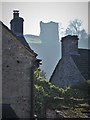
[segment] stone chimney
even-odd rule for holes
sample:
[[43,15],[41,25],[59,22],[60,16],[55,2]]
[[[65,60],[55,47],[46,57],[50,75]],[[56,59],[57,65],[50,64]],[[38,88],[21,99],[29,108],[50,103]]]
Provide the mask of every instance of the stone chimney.
[[13,18],[10,22],[10,25],[11,29],[13,32],[14,33],[18,36],[22,36],[23,34],[23,25],[24,19],[20,17],[19,16],[19,11],[18,10],[14,10],[13,13]]
[[23,44],[29,48],[30,48],[29,45],[25,39],[23,33],[23,25],[24,19],[20,17],[19,16],[19,11],[18,10],[14,10],[13,13],[13,18],[10,22],[11,31],[16,35]]
[[62,57],[66,55],[78,55],[78,39],[79,41],[78,36],[72,35],[74,36],[69,35],[64,37],[63,37],[61,41],[62,43]]

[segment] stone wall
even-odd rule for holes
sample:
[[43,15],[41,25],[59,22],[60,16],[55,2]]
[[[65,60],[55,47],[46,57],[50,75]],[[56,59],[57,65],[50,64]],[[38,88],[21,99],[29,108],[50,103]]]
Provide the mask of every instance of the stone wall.
[[[84,114],[83,115],[82,110],[81,108],[85,109],[85,107],[88,109],[89,109],[89,104],[88,106],[79,106],[86,103],[87,103],[87,99],[84,100],[84,99],[67,98],[60,98],[46,97],[44,100],[44,107],[43,105],[44,109],[43,107],[44,112],[43,114],[43,118],[50,119],[57,118],[55,119],[66,118],[79,118],[77,117],[81,118],[85,118],[87,115],[88,114]],[[75,109],[77,109],[78,108],[77,112]]]
[[30,107],[31,85],[31,75],[30,71],[34,61],[35,61],[35,54],[32,52],[28,51],[28,49],[23,46],[11,32],[7,29],[3,27],[2,32],[2,71],[2,98],[3,104],[10,104],[12,108],[15,112],[18,117],[21,118],[30,118]]

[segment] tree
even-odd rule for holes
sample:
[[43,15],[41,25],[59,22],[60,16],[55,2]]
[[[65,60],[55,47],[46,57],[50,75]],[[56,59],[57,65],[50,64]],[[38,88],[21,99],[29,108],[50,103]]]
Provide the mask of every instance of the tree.
[[82,28],[82,21],[77,19],[71,21],[70,22],[66,30],[65,29],[65,34],[68,35],[77,35],[79,39],[79,47],[86,48],[88,48],[88,42],[89,36],[87,32],[86,34],[86,30]]
[[76,19],[72,21],[71,20],[65,32],[66,35],[70,34],[69,35],[71,34],[72,35],[78,35],[79,37],[80,34],[82,22],[81,20]]
[[85,29],[82,29],[79,33],[79,44],[80,42],[79,47],[85,48],[88,48],[88,38],[89,38],[87,33],[86,33]]

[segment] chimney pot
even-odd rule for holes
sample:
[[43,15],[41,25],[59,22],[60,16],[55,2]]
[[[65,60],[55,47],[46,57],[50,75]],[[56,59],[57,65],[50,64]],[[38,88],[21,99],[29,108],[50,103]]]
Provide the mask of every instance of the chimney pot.
[[18,18],[19,16],[19,10],[14,10],[13,13],[13,18]]

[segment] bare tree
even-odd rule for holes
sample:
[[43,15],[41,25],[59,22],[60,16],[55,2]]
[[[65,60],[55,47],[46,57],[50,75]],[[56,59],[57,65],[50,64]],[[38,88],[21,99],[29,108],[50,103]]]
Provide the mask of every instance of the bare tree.
[[79,36],[81,29],[82,21],[77,19],[76,19],[72,21],[71,20],[65,32],[66,35],[70,34],[69,35],[71,34],[72,35],[78,35]]

